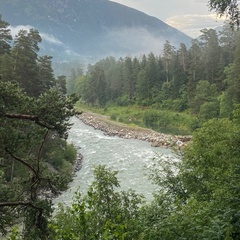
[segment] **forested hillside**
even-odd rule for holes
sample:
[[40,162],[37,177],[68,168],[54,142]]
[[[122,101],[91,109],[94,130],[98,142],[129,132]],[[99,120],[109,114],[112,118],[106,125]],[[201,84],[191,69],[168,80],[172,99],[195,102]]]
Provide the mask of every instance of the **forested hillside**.
[[[163,51],[161,55],[157,56],[152,53],[145,55],[134,57],[128,56],[124,58],[117,59],[110,57],[100,60],[95,64],[89,66],[86,74],[78,76],[73,71],[67,82],[68,90],[71,93],[75,93],[81,97],[82,102],[91,106],[109,107],[114,105],[117,106],[138,106],[145,110],[150,108],[155,110],[145,114],[146,126],[157,126],[161,127],[160,112],[166,110],[189,114],[195,118],[195,122],[192,126],[192,131],[206,120],[214,118],[232,118],[234,112],[240,102],[239,77],[240,45],[240,37],[239,32],[232,30],[227,23],[221,32],[217,32],[213,29],[205,29],[201,30],[201,36],[196,40],[192,40],[192,44],[189,49],[182,43],[177,50],[167,40],[163,47]],[[135,119],[137,123],[136,115]]]
[[172,44],[177,45],[181,42],[189,45],[191,41],[190,37],[178,30],[157,19],[135,9],[107,0],[31,0],[26,1],[18,0],[10,0],[6,1],[2,1],[0,5],[4,19],[11,23],[13,29],[19,25],[28,27],[31,26],[38,30],[43,39],[41,52],[42,51],[53,56],[55,61],[83,60],[92,62],[109,55],[120,56],[130,53],[138,53],[148,51],[161,51],[161,45],[167,38]]

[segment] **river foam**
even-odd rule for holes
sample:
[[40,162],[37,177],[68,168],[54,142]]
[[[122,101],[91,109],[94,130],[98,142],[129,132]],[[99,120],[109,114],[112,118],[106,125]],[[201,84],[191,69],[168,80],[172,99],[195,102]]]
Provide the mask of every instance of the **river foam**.
[[75,191],[80,189],[84,195],[91,184],[93,180],[93,175],[92,171],[95,165],[103,164],[119,172],[117,176],[120,182],[121,187],[123,190],[134,189],[136,192],[145,196],[147,201],[152,199],[152,193],[156,190],[157,186],[153,185],[151,181],[148,179],[147,170],[152,164],[154,158],[165,157],[173,157],[174,153],[169,149],[159,147],[159,148],[151,147],[151,143],[135,139],[125,139],[114,136],[106,136],[103,132],[85,124],[77,118],[75,116],[72,120],[73,125],[69,133],[69,139],[68,141],[74,144],[83,156],[82,168],[76,175],[73,180],[69,185],[69,189],[61,194],[59,197],[54,200],[55,204],[62,202],[70,206]]

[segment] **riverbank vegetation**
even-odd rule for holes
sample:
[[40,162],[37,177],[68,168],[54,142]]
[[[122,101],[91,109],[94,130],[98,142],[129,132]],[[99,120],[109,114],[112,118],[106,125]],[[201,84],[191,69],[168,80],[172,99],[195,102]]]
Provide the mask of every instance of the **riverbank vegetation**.
[[211,120],[203,124],[202,128],[193,134],[193,142],[185,149],[183,158],[180,162],[173,159],[155,159],[154,164],[149,173],[150,178],[158,187],[154,194],[154,200],[149,203],[144,203],[144,198],[133,191],[124,192],[119,190],[120,184],[117,178],[117,172],[104,166],[97,166],[94,170],[95,180],[89,188],[87,195],[82,196],[80,190],[76,192],[71,207],[62,206],[51,222],[50,227],[52,231],[51,239],[63,239],[67,240],[78,239],[143,239],[147,240],[172,239],[239,239],[239,226],[240,222],[239,209],[239,138],[240,134],[239,113],[235,114],[233,121],[227,119]]
[[189,49],[183,44],[177,49],[167,40],[163,47],[163,55],[157,56],[152,53],[136,57],[128,56],[124,58],[116,59],[113,57],[108,57],[99,61],[93,65],[89,65],[87,70],[84,74],[77,69],[72,69],[70,76],[67,82],[67,89],[69,93],[74,93],[80,97],[80,109],[84,106],[96,111],[100,108],[101,113],[108,115],[112,119],[129,124],[134,124],[154,129],[154,130],[177,134],[189,134],[199,127],[205,122],[214,118],[231,118],[239,103],[239,90],[238,85],[240,49],[240,37],[239,32],[231,29],[227,23],[219,33],[213,29],[203,29],[199,38],[192,41],[192,44]]
[[76,102],[75,108],[80,111],[87,112],[92,112],[107,116],[110,120],[126,124],[132,127],[137,126],[151,129],[158,132],[163,133],[175,135],[190,135],[198,122],[198,118],[182,112],[176,112],[165,110],[161,110],[150,107],[138,106],[136,105],[126,106],[106,105],[103,109],[95,106],[89,106],[80,102]]

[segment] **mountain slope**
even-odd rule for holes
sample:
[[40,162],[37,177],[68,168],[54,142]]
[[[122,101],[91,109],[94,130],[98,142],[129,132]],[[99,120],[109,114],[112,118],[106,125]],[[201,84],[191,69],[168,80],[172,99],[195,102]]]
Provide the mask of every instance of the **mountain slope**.
[[98,57],[110,55],[125,55],[129,53],[135,54],[161,51],[162,46],[167,39],[173,45],[178,46],[181,42],[189,45],[191,38],[179,31],[173,28],[156,18],[147,15],[141,12],[117,3],[106,0],[10,0],[0,3],[0,10],[4,20],[8,21],[12,26],[25,25],[29,25],[38,29],[44,40],[43,48],[47,51],[52,51],[51,55],[62,55],[79,56]]

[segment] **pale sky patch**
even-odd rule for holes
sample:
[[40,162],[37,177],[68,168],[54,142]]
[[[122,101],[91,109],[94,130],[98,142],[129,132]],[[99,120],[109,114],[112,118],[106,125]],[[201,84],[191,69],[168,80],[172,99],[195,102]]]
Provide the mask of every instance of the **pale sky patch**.
[[223,25],[224,19],[219,19],[215,13],[210,11],[208,5],[208,0],[110,0],[133,8],[152,16],[156,17],[161,20],[170,25],[185,33],[191,37],[196,38],[201,34],[199,30],[206,28],[215,28]]
[[81,55],[77,53],[76,52],[71,50],[72,49],[68,49],[64,51],[66,52],[65,53],[71,56],[75,56],[80,57]]
[[224,24],[224,19],[217,19],[215,14],[210,14],[208,15],[177,15],[166,19],[166,23],[171,26],[175,28],[180,30],[186,34],[194,38],[196,38],[201,34],[200,31],[201,30],[205,28],[209,29],[211,28],[215,28]]

